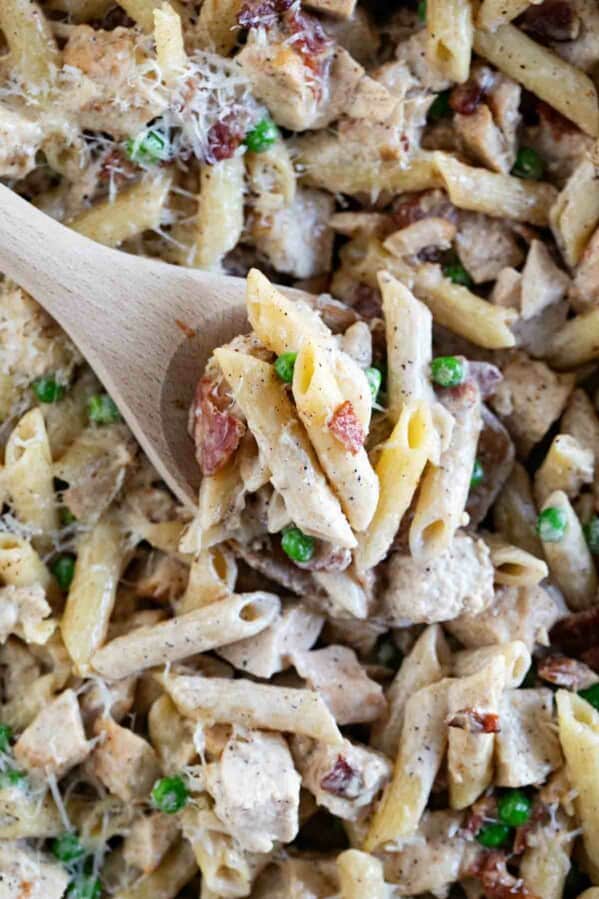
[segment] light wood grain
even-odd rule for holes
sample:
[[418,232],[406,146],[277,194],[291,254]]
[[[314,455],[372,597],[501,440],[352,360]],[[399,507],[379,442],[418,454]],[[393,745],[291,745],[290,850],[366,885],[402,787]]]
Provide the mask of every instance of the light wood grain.
[[[201,476],[187,432],[187,416],[196,383],[213,348],[248,329],[245,310],[245,282],[241,279],[175,266],[106,248],[60,225],[6,188],[0,185],[0,270],[25,289],[54,317],[75,342],[109,392],[149,458],[176,496],[187,505],[195,505]],[[193,329],[193,336],[187,336],[186,329]],[[285,291],[300,297],[300,291]]]

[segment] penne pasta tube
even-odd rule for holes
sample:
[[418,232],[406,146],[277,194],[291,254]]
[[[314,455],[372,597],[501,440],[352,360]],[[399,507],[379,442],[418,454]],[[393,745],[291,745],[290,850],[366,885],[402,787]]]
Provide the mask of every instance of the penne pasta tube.
[[599,358],[599,308],[592,308],[588,312],[578,315],[566,322],[555,335],[549,347],[548,360],[551,365],[559,370],[570,369],[578,367]]
[[523,641],[516,640],[498,645],[486,646],[479,649],[464,650],[454,654],[453,659],[453,673],[455,677],[466,677],[479,671],[487,665],[497,656],[501,656],[505,664],[505,674],[504,685],[505,689],[512,689],[520,686],[526,675],[531,665],[531,655]]
[[549,49],[534,41],[515,25],[505,24],[493,32],[476,29],[474,36],[474,48],[477,53],[507,75],[515,79],[527,89],[563,114],[588,134],[595,137],[599,136],[599,108],[596,88],[590,78],[580,69],[576,68]]
[[154,37],[158,64],[163,81],[168,85],[173,84],[184,73],[189,62],[184,46],[181,18],[175,11],[170,3],[164,1],[161,7],[153,10],[154,21]]
[[226,349],[216,349],[215,356],[247,420],[250,429],[271,472],[271,481],[283,498],[292,520],[305,533],[350,548],[356,545],[356,541],[339,503],[327,484],[313,449],[281,382],[271,365],[253,357]]
[[441,764],[447,743],[446,721],[450,680],[446,679],[419,690],[410,697],[406,706],[402,734],[391,783],[387,788],[373,817],[364,844],[364,850],[370,852],[386,843],[409,837],[415,833],[429,798],[431,788]]
[[193,676],[166,677],[164,684],[166,690],[182,713],[193,717],[206,719],[214,723],[230,723],[245,727],[277,730],[305,735],[332,745],[342,744],[343,740],[332,715],[320,695],[312,690],[281,687],[257,683],[243,679],[234,680]]
[[169,663],[246,638],[258,633],[272,623],[280,609],[280,602],[274,594],[258,592],[231,596],[152,626],[138,628],[110,642],[94,653],[91,662],[93,669],[108,679],[120,679],[148,668]]
[[0,531],[0,580],[6,585],[11,585],[17,587],[26,587],[40,584],[46,593],[47,597],[51,604],[56,604],[61,596],[57,585],[45,564],[31,544],[25,539],[7,531]]
[[192,847],[186,839],[180,839],[159,864],[156,869],[136,880],[132,886],[117,890],[113,895],[115,899],[145,899],[150,896],[154,899],[174,899],[183,888],[197,873],[198,868]]
[[428,62],[443,78],[460,83],[465,82],[469,76],[473,36],[472,5],[469,0],[427,0],[426,13],[426,23],[427,33],[426,54]]
[[3,478],[12,501],[13,507],[19,520],[33,529],[34,533],[44,531],[56,531],[58,527],[58,512],[54,487],[51,452],[43,416],[40,408],[33,408],[22,417],[12,432],[6,445]]
[[484,539],[490,550],[492,563],[495,570],[494,581],[498,584],[513,586],[526,586],[538,584],[548,576],[548,568],[545,561],[519,547],[504,541],[499,535],[491,534],[485,534]]
[[441,176],[452,203],[460,208],[483,213],[493,217],[503,217],[543,226],[549,224],[549,210],[556,196],[556,189],[548,183],[523,180],[509,175],[500,174],[466,165],[447,153],[438,151],[434,153],[435,164]]
[[[321,465],[341,504],[349,523],[355,531],[363,531],[368,527],[377,504],[379,495],[379,485],[377,476],[372,468],[364,445],[349,447],[340,440],[330,428],[337,412],[347,403],[335,377],[333,350],[314,340],[307,340],[300,349],[295,363],[292,388],[297,410]],[[352,403],[348,408],[357,421]]]
[[80,673],[87,671],[91,657],[104,641],[115,602],[118,583],[127,551],[122,530],[113,517],[105,517],[99,521],[91,531],[86,534],[79,545],[74,574],[61,624],[61,632],[64,643],[76,669]]
[[428,307],[436,323],[444,326],[478,346],[488,349],[508,348],[515,345],[515,338],[509,326],[516,321],[516,314],[513,310],[494,305],[471,292],[468,288],[452,282],[443,276],[438,266],[432,265],[422,265],[417,273],[415,287],[416,293]]
[[594,604],[597,590],[597,577],[594,562],[582,530],[580,522],[566,494],[561,491],[555,491],[546,498],[541,513],[554,510],[553,514],[560,517],[558,532],[554,534],[540,528],[541,541],[551,575],[563,593],[569,607],[576,611],[588,608]]
[[383,446],[376,468],[380,486],[379,499],[374,516],[367,530],[360,538],[356,559],[357,567],[364,571],[373,567],[385,557],[402,520],[415,494],[427,461],[436,441],[430,408],[423,402],[406,405],[389,438]]
[[338,855],[337,861],[341,890],[341,899],[386,899],[388,892],[384,880],[383,866],[380,860],[368,854],[355,849],[349,849]]
[[569,781],[575,793],[574,803],[582,826],[584,846],[592,864],[599,867],[599,785],[596,775],[596,761],[599,750],[599,712],[589,703],[574,693],[559,689],[556,696],[560,742],[565,756]]

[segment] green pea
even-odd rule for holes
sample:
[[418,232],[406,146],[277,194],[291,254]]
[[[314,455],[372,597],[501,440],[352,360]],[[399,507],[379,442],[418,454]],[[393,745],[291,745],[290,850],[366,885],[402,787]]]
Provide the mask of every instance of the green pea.
[[54,839],[51,846],[51,850],[54,856],[60,861],[67,864],[80,858],[87,852],[81,843],[76,833],[69,831]]
[[170,154],[168,141],[166,135],[154,129],[139,133],[136,138],[125,141],[125,150],[129,158],[136,163],[154,163],[167,160]]
[[315,548],[315,539],[303,533],[300,529],[295,526],[289,526],[283,530],[282,534],[281,545],[284,552],[294,561],[303,563],[310,561],[314,554]]
[[452,111],[449,103],[450,91],[446,90],[438,93],[428,110],[428,117],[429,121],[439,121],[452,115]]
[[466,371],[463,361],[457,357],[453,356],[442,356],[434,358],[431,364],[431,372],[432,380],[441,387],[453,387],[457,386],[463,382],[466,376]]
[[60,521],[63,526],[67,526],[77,521],[76,516],[71,512],[69,508],[65,506],[60,511]]
[[479,486],[483,483],[484,479],[484,469],[481,461],[477,458],[474,463],[470,483],[471,488],[475,488]]
[[186,785],[182,777],[175,775],[176,776],[165,777],[157,781],[154,785],[151,795],[152,804],[159,810],[167,814],[173,814],[183,809],[187,802],[189,797],[189,793]]
[[244,142],[250,152],[259,153],[264,152],[272,146],[279,139],[279,132],[275,123],[268,117],[264,117],[254,128],[247,133]]
[[69,554],[64,554],[55,559],[51,565],[51,570],[59,585],[63,591],[68,591],[73,579],[75,568],[75,557]]
[[480,844],[487,848],[498,848],[504,846],[507,842],[511,833],[511,829],[508,825],[501,823],[490,823],[483,826],[477,834],[477,839]]
[[597,683],[588,688],[585,689],[578,692],[578,695],[588,702],[599,712],[599,683]]
[[17,769],[9,769],[0,773],[0,788],[4,788],[14,786],[25,787],[27,782],[27,776],[24,772]]
[[512,175],[523,179],[534,180],[539,180],[543,178],[545,167],[544,161],[534,149],[527,147],[521,147],[518,151],[516,161],[512,169]]
[[286,383],[291,383],[293,379],[294,368],[297,357],[297,353],[293,352],[287,352],[278,356],[274,364],[275,370],[280,379]]
[[12,729],[9,725],[5,724],[0,724],[0,752],[8,752],[10,749],[10,743],[12,739],[13,734]]
[[418,3],[417,12],[418,18],[420,22],[424,23],[426,22],[427,6],[426,0],[422,0]]
[[71,884],[67,892],[68,899],[99,899],[102,891],[100,880],[92,875],[79,875]]
[[471,287],[473,284],[473,280],[460,262],[455,262],[444,265],[442,269],[444,276],[450,280],[455,284],[467,287]]
[[61,384],[52,376],[42,376],[33,381],[31,386],[34,394],[40,403],[49,404],[57,402],[63,398],[65,393],[65,387]]
[[553,507],[548,507],[539,514],[537,520],[537,533],[543,542],[559,542],[563,539],[566,529],[567,523],[566,514],[561,508]]
[[377,367],[370,367],[365,370],[365,374],[371,391],[372,402],[375,403],[377,399],[382,383],[382,373]]
[[497,803],[498,815],[501,823],[514,827],[525,824],[529,819],[531,814],[532,804],[531,800],[520,790],[514,789],[505,793],[498,798]]
[[110,424],[120,421],[121,417],[118,408],[112,399],[107,393],[91,395],[88,401],[88,414],[89,420],[99,425]]
[[595,516],[582,528],[591,554],[595,555],[599,555],[599,516]]

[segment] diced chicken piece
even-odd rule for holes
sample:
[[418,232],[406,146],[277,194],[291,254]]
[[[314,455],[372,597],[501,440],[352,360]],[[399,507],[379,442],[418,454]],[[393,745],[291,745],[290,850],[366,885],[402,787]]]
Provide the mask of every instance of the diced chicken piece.
[[295,769],[287,743],[280,735],[250,730],[243,735],[232,736],[226,745],[219,762],[206,766],[206,787],[215,800],[214,811],[242,847],[249,851],[266,853],[272,850],[274,841],[289,842],[295,838],[299,825],[299,800],[300,778]]
[[163,768],[166,773],[176,773],[184,766],[189,764],[197,753],[193,739],[195,724],[192,720],[181,715],[168,695],[162,694],[152,704],[148,714],[148,728],[150,740],[160,759]]
[[560,417],[574,385],[574,376],[569,374],[555,374],[545,363],[531,360],[524,352],[516,351],[503,370],[504,379],[491,399],[490,404],[506,425],[519,452],[524,456],[542,439],[556,419]]
[[71,30],[63,54],[64,65],[78,69],[95,85],[95,95],[81,109],[81,126],[98,131],[105,131],[116,137],[133,136],[143,129],[148,122],[162,113],[167,100],[161,100],[152,79],[142,74],[137,63],[139,52],[137,34],[133,29],[118,27],[110,31],[96,30],[87,25],[76,25]]
[[468,155],[476,162],[496,172],[507,174],[513,164],[513,160],[508,152],[502,133],[495,123],[490,109],[486,104],[482,104],[470,115],[456,114],[454,118],[454,123],[461,145]]
[[308,0],[304,5],[318,12],[345,19],[350,19],[354,12],[356,4],[356,0]]
[[517,310],[520,310],[521,273],[511,267],[507,267],[498,272],[489,300],[496,305]]
[[568,434],[558,434],[553,441],[542,464],[535,474],[534,485],[534,491],[537,505],[541,508],[548,496],[556,490],[563,490],[571,500],[578,495],[583,485],[592,483],[594,478],[594,453],[592,449],[582,446],[575,438]]
[[35,158],[43,139],[43,132],[41,124],[0,105],[0,176],[7,178],[24,178],[35,166]]
[[456,225],[444,218],[431,216],[420,219],[389,235],[384,243],[385,248],[399,256],[405,256],[416,255],[426,249],[435,248],[445,250],[449,248],[456,235]]
[[462,213],[456,239],[457,252],[463,265],[477,284],[496,279],[503,268],[519,266],[523,260],[523,254],[509,225],[499,220],[477,213]]
[[323,192],[309,189],[298,189],[291,205],[275,212],[267,219],[257,218],[253,226],[253,233],[257,249],[264,254],[278,271],[300,278],[308,278],[330,271],[331,265],[333,242],[333,232],[328,223],[335,206],[333,197]]
[[387,569],[387,587],[383,596],[382,614],[386,617],[391,626],[401,626],[407,623],[430,623],[451,620],[462,614],[476,614],[484,610],[493,600],[493,569],[488,548],[482,540],[475,540],[466,534],[458,533],[447,550],[435,558],[420,562],[410,556],[399,554],[392,555]]
[[483,521],[509,476],[514,462],[515,453],[513,444],[509,433],[499,420],[484,404],[482,410],[483,425],[477,448],[477,457],[483,466],[484,478],[481,484],[471,489],[468,498],[466,510],[470,517],[470,527],[476,527]]
[[492,112],[494,119],[504,138],[511,169],[517,153],[517,134],[521,119],[520,111],[521,89],[519,84],[501,73],[494,73],[494,83],[488,93],[486,101]]
[[569,305],[565,299],[545,307],[539,314],[527,319],[519,317],[512,326],[512,331],[516,340],[516,345],[534,358],[542,358],[546,357],[555,337],[564,325],[568,317]]
[[69,874],[63,865],[38,850],[29,847],[21,841],[0,841],[0,898],[5,899],[62,899],[70,879]]
[[158,812],[138,817],[131,826],[123,844],[123,855],[126,862],[133,867],[139,869],[145,874],[152,872],[158,867],[164,856],[176,839],[179,832],[179,823],[175,817]]
[[302,737],[294,737],[292,748],[297,767],[302,776],[302,785],[313,794],[318,804],[326,808],[333,814],[347,820],[357,820],[366,816],[371,805],[391,777],[392,767],[386,756],[370,748],[345,740],[342,748],[334,747]]
[[372,334],[368,324],[364,321],[356,321],[347,328],[340,341],[341,349],[348,355],[363,369],[368,368],[372,363]]
[[427,35],[426,29],[422,29],[399,43],[396,49],[396,59],[407,66],[412,74],[423,87],[434,93],[440,92],[449,87],[449,82],[440,75],[435,66],[430,64],[426,53]]
[[242,640],[219,649],[217,653],[237,668],[261,678],[270,678],[274,674],[284,670],[292,665],[291,655],[295,652],[310,649],[316,641],[324,623],[323,617],[314,613],[300,604],[287,606],[272,624],[258,635]]
[[517,130],[520,120],[519,110],[521,89],[519,85],[510,79],[496,73],[487,66],[475,65],[468,82],[453,89],[450,103],[455,110],[454,125],[460,144],[474,160],[499,173],[509,173],[515,161],[517,149]]
[[569,298],[575,311],[583,312],[589,308],[599,304],[599,229],[597,229],[588,244],[575,273],[573,283],[569,294]]
[[86,739],[76,695],[72,688],[63,692],[48,706],[41,711],[32,723],[21,735],[14,748],[15,759],[28,770],[40,773],[51,773],[58,779],[74,766],[79,764],[91,753],[92,745]]
[[[569,0],[566,4],[553,1],[556,13],[551,21],[551,33],[545,35],[554,51],[574,66],[590,73],[594,70],[599,56],[599,10],[593,0]],[[546,29],[547,23],[541,8],[537,16],[537,24]]]
[[571,282],[569,276],[555,264],[545,244],[537,239],[531,242],[525,265],[522,272],[520,306],[521,315],[525,320],[537,315],[547,307],[559,302],[565,295]]
[[46,600],[44,590],[41,585],[37,584],[28,587],[16,587],[12,585],[0,588],[0,643],[4,643],[12,633],[28,643],[44,644],[49,639],[56,627],[56,622],[49,618],[52,609]]
[[593,452],[595,462],[599,462],[599,418],[587,393],[583,389],[578,389],[573,392],[561,421],[561,428],[562,432],[572,435],[582,447]]
[[543,783],[551,772],[563,764],[559,741],[553,719],[553,692],[546,688],[533,689],[510,689],[503,692],[500,708],[501,731],[496,736],[496,771],[495,782],[498,786],[519,787]]
[[0,646],[0,681],[3,698],[8,702],[22,693],[23,689],[32,685],[41,675],[41,667],[29,649],[20,641],[10,637],[5,644]]
[[104,784],[109,791],[124,801],[148,799],[154,782],[160,777],[161,771],[156,753],[145,739],[116,723],[109,718],[97,719],[94,729],[95,734],[102,738],[94,750],[90,759],[91,768],[96,777]]
[[401,884],[401,893],[405,895],[419,895],[431,891],[438,895],[442,895],[447,891],[448,887],[460,878],[460,870],[466,846],[460,827],[462,816],[458,813],[450,811],[434,811],[424,813],[417,833],[412,838],[404,842],[399,850],[382,854],[386,880]]
[[266,42],[251,29],[246,44],[237,57],[251,82],[254,94],[267,105],[275,121],[284,127],[297,131],[324,126],[339,116],[363,75],[363,68],[352,59],[342,47],[333,52],[333,46],[323,34],[319,39],[320,53],[313,56],[313,65],[309,70],[302,55],[283,33],[277,34],[271,28]]
[[87,724],[99,717],[110,717],[119,722],[131,711],[135,698],[138,677],[132,676],[118,681],[108,683],[98,678],[96,682],[88,681],[90,688],[81,696],[81,712],[84,720]]
[[320,693],[339,725],[374,721],[386,711],[386,703],[381,686],[370,679],[360,664],[354,651],[348,647],[331,645],[323,649],[305,652],[294,652],[292,657],[294,666],[310,687]]
[[549,645],[549,631],[565,610],[565,605],[562,609],[552,594],[537,585],[520,587],[505,586],[496,588],[493,604],[479,615],[464,614],[446,623],[445,628],[467,648],[475,648],[488,645],[506,643],[518,640],[523,641],[531,652],[536,645]]

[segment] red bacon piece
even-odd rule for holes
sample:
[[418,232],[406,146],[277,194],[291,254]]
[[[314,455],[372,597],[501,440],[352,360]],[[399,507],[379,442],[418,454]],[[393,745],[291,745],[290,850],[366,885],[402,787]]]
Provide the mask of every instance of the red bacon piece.
[[476,77],[468,79],[465,83],[456,86],[452,90],[449,97],[449,104],[452,110],[456,113],[468,116],[473,115],[485,96],[485,87]]
[[358,771],[351,766],[343,756],[339,755],[332,769],[321,779],[320,784],[321,789],[338,796],[349,798],[355,798],[359,793],[362,783],[361,777]]
[[563,688],[576,691],[587,688],[595,683],[597,679],[590,667],[580,661],[561,655],[556,654],[545,657],[537,666],[537,674],[543,680]]
[[465,873],[476,878],[480,881],[487,899],[542,899],[530,892],[521,880],[510,873],[507,868],[505,853],[498,851],[482,852],[472,867]]
[[352,403],[347,400],[337,407],[328,423],[328,428],[336,439],[352,454],[356,454],[364,444],[365,438],[365,432],[356,414]]
[[484,713],[472,708],[466,708],[453,713],[447,720],[448,726],[462,729],[470,733],[483,733],[490,734],[500,732],[501,729],[498,715],[494,713]]
[[577,656],[592,649],[599,644],[599,605],[590,609],[568,615],[561,619],[553,626],[550,635],[552,645],[557,645],[567,654]]
[[244,129],[240,122],[232,115],[228,116],[214,123],[208,131],[207,140],[206,162],[212,164],[232,157],[244,138]]
[[229,410],[232,403],[231,397],[219,394],[217,385],[210,377],[204,376],[197,385],[193,408],[193,434],[196,450],[196,458],[204,475],[213,475],[227,463],[236,450],[245,431],[245,424]]

